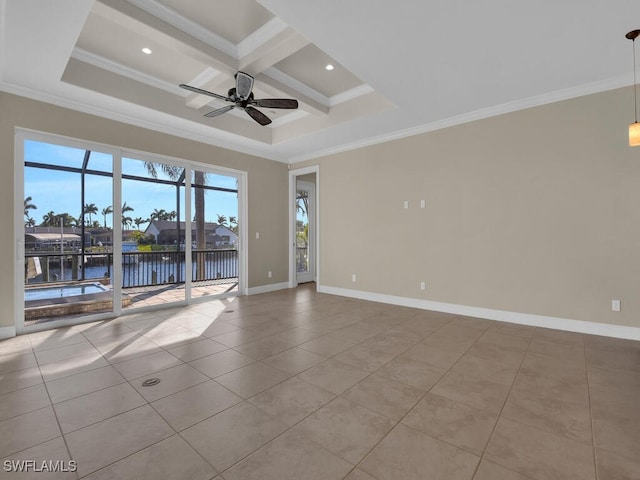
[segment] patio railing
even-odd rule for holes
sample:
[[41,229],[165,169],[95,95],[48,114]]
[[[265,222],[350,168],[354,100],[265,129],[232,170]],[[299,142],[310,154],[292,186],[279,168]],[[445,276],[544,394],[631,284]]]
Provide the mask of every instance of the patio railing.
[[[25,278],[29,284],[60,281],[99,280],[112,277],[113,261],[113,254],[109,252],[86,252],[82,260],[82,254],[69,252],[59,253],[50,253],[30,252],[25,254]],[[170,251],[140,252],[122,252],[123,283],[122,288],[129,288],[168,284],[185,283],[186,268],[184,251]],[[234,279],[238,278],[238,251],[233,249],[192,250],[192,282]]]

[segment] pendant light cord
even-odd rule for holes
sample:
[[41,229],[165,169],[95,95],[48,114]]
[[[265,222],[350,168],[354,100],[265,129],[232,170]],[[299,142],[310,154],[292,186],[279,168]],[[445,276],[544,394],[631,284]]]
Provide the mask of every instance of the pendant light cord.
[[638,123],[638,113],[637,92],[636,70],[636,64],[635,43],[635,37],[632,41],[633,45],[633,59],[634,81],[634,94],[635,116],[635,123]]

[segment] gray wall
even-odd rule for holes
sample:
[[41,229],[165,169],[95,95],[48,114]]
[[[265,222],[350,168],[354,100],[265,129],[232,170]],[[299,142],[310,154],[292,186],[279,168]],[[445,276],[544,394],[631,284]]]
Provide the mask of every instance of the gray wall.
[[[477,307],[612,324],[640,327],[640,148],[628,148],[627,128],[633,114],[633,92],[627,88],[560,102],[338,154],[305,163],[320,165],[321,285]],[[611,299],[621,299],[622,312],[611,312]],[[419,290],[421,280],[427,283],[426,291]],[[410,201],[410,209],[403,209],[403,201]],[[426,209],[419,208],[420,200],[426,200]],[[353,273],[357,274],[357,284],[350,281]]]

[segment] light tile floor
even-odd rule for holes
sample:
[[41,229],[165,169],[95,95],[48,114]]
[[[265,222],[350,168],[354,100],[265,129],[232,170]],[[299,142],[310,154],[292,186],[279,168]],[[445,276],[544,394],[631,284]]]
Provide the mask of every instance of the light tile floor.
[[[123,306],[123,310],[128,311],[143,307],[157,307],[158,305],[181,302],[185,301],[185,284],[164,284],[156,286],[136,287],[123,289],[123,296],[128,298],[130,302]],[[191,298],[197,300],[208,297],[234,295],[238,290],[238,284],[236,279],[225,279],[200,282],[194,282],[191,289]],[[47,316],[25,321],[26,326],[60,320],[78,321],[85,313],[77,314],[65,314],[54,316]],[[111,304],[107,309],[94,312],[94,313],[111,312]]]
[[[0,478],[51,478],[216,480],[287,479],[409,480],[416,479],[467,480],[640,479],[640,343],[482,320],[373,303],[316,293],[310,285],[298,289],[124,316],[113,321],[79,325],[17,337],[0,342],[0,460],[21,460],[77,462],[77,473],[0,473]],[[162,380],[157,386],[142,387],[143,380],[153,377]]]

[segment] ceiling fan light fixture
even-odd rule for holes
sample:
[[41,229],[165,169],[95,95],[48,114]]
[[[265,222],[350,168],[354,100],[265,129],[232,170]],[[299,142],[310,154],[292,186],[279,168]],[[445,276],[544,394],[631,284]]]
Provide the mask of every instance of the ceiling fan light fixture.
[[634,106],[635,122],[629,125],[629,146],[640,146],[640,123],[638,123],[638,112],[637,91],[636,68],[635,40],[640,34],[640,29],[629,31],[625,36],[627,39],[632,40],[633,46],[633,71],[634,79],[633,83],[634,93]]

